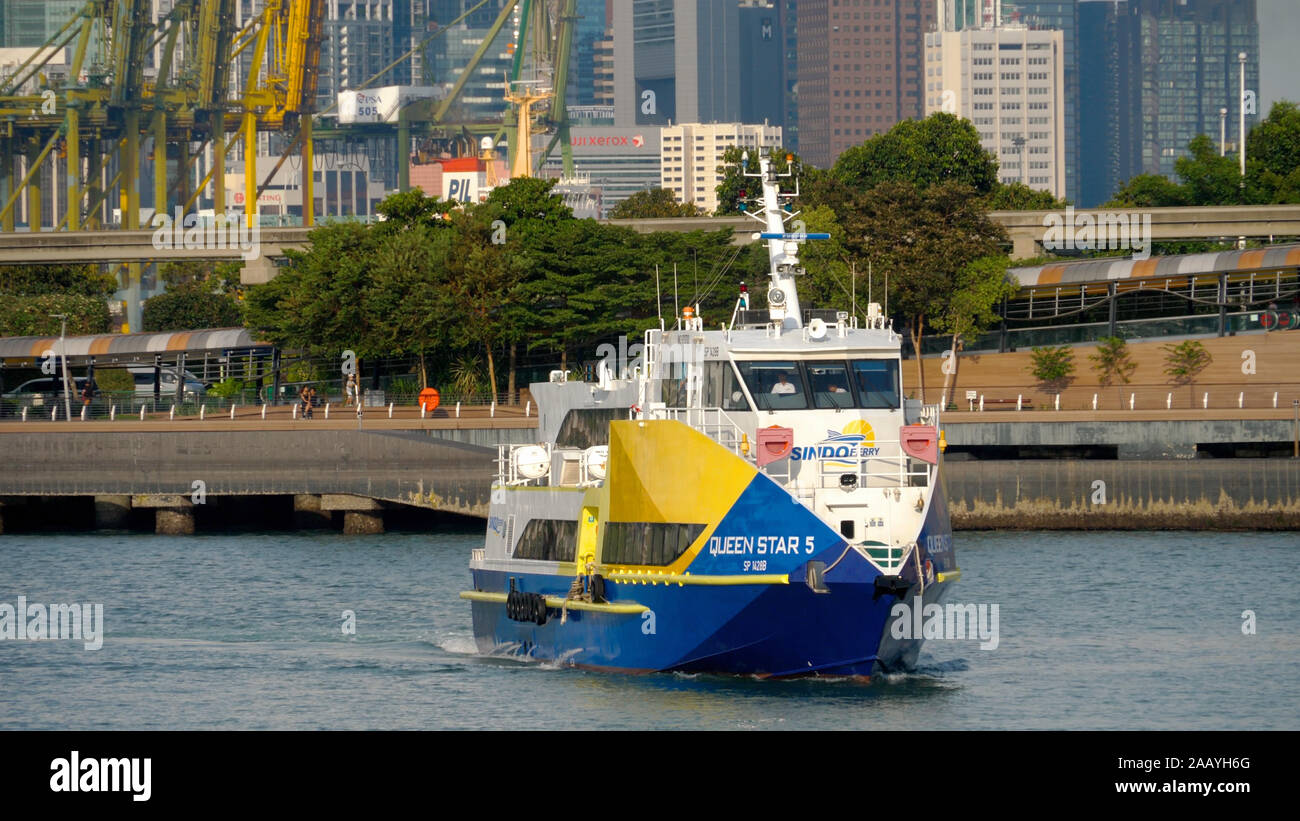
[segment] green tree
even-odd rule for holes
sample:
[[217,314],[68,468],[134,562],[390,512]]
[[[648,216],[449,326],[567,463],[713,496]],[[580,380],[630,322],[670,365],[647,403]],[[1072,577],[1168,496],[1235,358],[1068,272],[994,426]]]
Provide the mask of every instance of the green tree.
[[149,332],[237,327],[242,324],[242,312],[237,301],[228,294],[216,293],[210,283],[203,281],[195,281],[175,286],[145,301],[142,314],[142,330]]
[[97,264],[80,265],[17,265],[0,267],[0,295],[26,297],[53,294],[74,294],[108,299],[119,287],[115,277],[102,271]]
[[1112,385],[1129,384],[1131,375],[1137,366],[1132,360],[1126,341],[1118,337],[1104,337],[1099,340],[1094,354],[1088,355],[1093,364],[1093,369],[1097,372],[1099,385],[1104,388]]
[[1239,173],[1239,164],[1236,158],[1219,155],[1217,148],[1207,135],[1201,134],[1192,139],[1188,146],[1189,155],[1180,157],[1175,162],[1175,169],[1190,202],[1195,205],[1218,205],[1241,204],[1246,200],[1246,191]]
[[961,183],[982,195],[992,192],[997,184],[997,161],[981,144],[978,132],[970,122],[948,113],[939,112],[920,120],[902,120],[887,132],[875,135],[862,144],[848,149],[839,156],[831,173],[851,189],[865,191],[887,181],[909,183],[920,190],[942,183]]
[[1068,386],[1075,369],[1073,351],[1069,346],[1032,347],[1029,371],[1046,392],[1058,395]]
[[1042,210],[1062,210],[1070,203],[1066,200],[1056,198],[1048,191],[1033,189],[1020,182],[1015,182],[1010,184],[998,183],[986,200],[986,207],[991,211]]
[[51,315],[58,314],[67,315],[67,335],[104,334],[110,331],[110,315],[106,301],[100,297],[74,293],[48,293],[31,296],[6,296],[0,300],[0,336],[58,336],[61,330],[61,320]]
[[1189,401],[1194,404],[1194,380],[1212,362],[1212,356],[1198,340],[1187,340],[1178,344],[1170,343],[1161,347],[1166,352],[1164,372],[1175,386],[1184,385],[1189,386]]
[[966,337],[982,333],[1001,319],[998,309],[1004,300],[1012,298],[1018,293],[1019,287],[1007,274],[1009,260],[1005,255],[997,254],[973,259],[957,271],[952,283],[951,297],[944,311],[932,319],[936,329],[951,335],[950,359],[951,369],[945,371],[945,395],[951,395],[950,382],[955,388],[959,353]]
[[1103,207],[1114,208],[1141,208],[1187,206],[1192,204],[1189,192],[1182,186],[1161,175],[1155,174],[1140,174],[1127,181]]
[[1260,203],[1300,203],[1300,110],[1294,102],[1278,101],[1273,106],[1268,116],[1251,130],[1247,138],[1247,159],[1252,201]]
[[925,398],[924,374],[920,357],[921,339],[929,325],[936,321],[956,324],[952,311],[963,268],[979,258],[997,256],[1007,239],[1005,229],[989,219],[976,192],[968,186],[948,181],[920,192],[907,182],[886,182],[859,196],[838,217],[844,229],[846,249],[859,268],[870,259],[875,279],[883,285],[884,274],[889,276],[888,303],[890,312],[906,318],[917,357],[918,381],[922,402]]
[[647,219],[693,217],[701,213],[697,207],[690,203],[678,203],[671,191],[660,187],[636,192],[615,206],[608,215],[613,219]]
[[107,300],[117,289],[116,278],[101,272],[97,265],[24,265],[0,267],[0,336],[59,335],[62,322],[50,314],[66,314],[68,334],[91,334],[108,333],[111,321]]

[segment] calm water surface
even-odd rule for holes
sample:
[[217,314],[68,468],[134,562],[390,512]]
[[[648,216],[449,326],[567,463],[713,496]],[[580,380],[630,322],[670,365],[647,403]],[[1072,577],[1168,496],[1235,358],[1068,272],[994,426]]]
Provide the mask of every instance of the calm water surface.
[[[250,729],[633,728],[637,729],[1300,728],[1295,706],[1300,680],[1300,590],[1292,577],[1300,554],[1300,533],[958,533],[956,550],[963,573],[954,601],[999,604],[1000,646],[986,652],[974,641],[928,641],[918,671],[865,684],[833,680],[769,681],[713,676],[599,674],[474,654],[469,605],[456,596],[468,583],[468,551],[482,540],[478,531],[367,537],[282,533],[170,537],[136,534],[36,534],[0,536],[0,602],[102,602],[106,634],[102,649],[87,652],[79,641],[0,641],[0,729]],[[1256,613],[1257,635],[1242,635],[1244,610]],[[345,609],[356,613],[356,635],[340,630]]]

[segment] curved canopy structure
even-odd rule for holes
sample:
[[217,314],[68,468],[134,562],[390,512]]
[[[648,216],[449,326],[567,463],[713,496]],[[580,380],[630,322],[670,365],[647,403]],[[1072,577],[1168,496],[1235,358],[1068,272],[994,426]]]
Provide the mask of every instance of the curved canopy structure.
[[93,359],[98,366],[113,364],[152,363],[157,354],[173,355],[264,348],[270,350],[271,344],[256,341],[248,330],[243,327],[205,330],[131,334],[109,334],[68,337],[61,344],[58,336],[0,337],[0,360],[7,366],[25,367],[34,365],[50,352],[66,355],[70,365],[81,365]]

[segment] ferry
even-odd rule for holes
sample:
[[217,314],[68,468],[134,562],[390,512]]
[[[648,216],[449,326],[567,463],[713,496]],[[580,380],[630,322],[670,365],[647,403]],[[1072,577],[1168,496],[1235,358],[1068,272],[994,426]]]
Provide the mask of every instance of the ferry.
[[761,180],[762,196],[747,213],[759,221],[771,265],[766,309],[750,309],[743,283],[730,321],[708,330],[696,306],[645,334],[644,342],[601,362],[593,382],[571,381],[559,370],[530,390],[539,408],[539,443],[500,446],[484,546],[472,551],[469,567],[473,587],[459,595],[470,603],[477,650],[605,671],[713,673],[770,677],[825,676],[865,678],[914,668],[924,638],[899,622],[943,602],[959,575],[941,477],[940,408],[903,397],[900,335],[873,302],[862,317],[847,311],[801,311],[797,288],[802,243],[820,236],[799,231],[788,202],[799,194],[796,170],[778,174],[765,156],[754,172],[746,155],[741,173]]

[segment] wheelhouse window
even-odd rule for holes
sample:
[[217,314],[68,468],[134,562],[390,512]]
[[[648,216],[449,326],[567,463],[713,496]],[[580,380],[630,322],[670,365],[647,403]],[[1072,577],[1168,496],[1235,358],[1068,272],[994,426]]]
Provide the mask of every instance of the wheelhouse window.
[[808,392],[802,376],[802,369],[797,361],[750,361],[737,363],[740,372],[759,410],[784,410],[808,408]]
[[900,407],[899,361],[894,359],[853,360],[852,365],[854,386],[858,395],[859,407],[868,408],[884,408],[895,409]]
[[815,407],[820,408],[854,408],[854,397],[845,364],[841,362],[806,362],[805,366],[813,394]]
[[702,405],[706,407],[716,407],[731,411],[746,411],[750,409],[741,387],[739,380],[729,362],[721,361],[709,361],[704,364],[704,375]]

